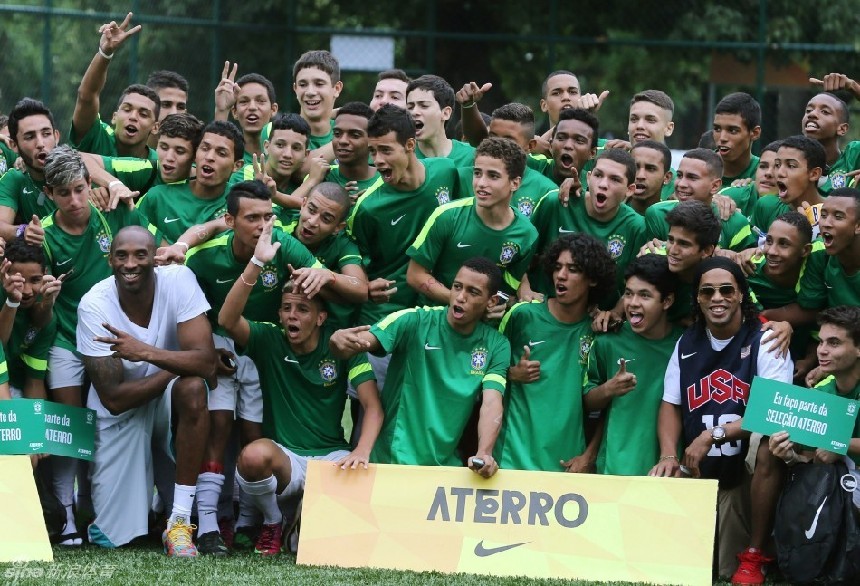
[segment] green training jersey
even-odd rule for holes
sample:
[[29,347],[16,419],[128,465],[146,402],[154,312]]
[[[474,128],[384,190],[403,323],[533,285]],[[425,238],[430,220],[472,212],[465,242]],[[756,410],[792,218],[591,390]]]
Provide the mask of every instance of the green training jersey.
[[10,381],[7,361],[6,360],[5,351],[1,344],[0,346],[0,384],[7,383]]
[[119,230],[127,226],[141,226],[146,228],[160,241],[158,231],[138,210],[122,205],[109,212],[101,212],[90,203],[90,217],[85,231],[80,235],[69,234],[56,223],[56,212],[42,219],[44,234],[43,245],[50,273],[56,276],[66,275],[60,292],[54,304],[54,311],[57,321],[57,333],[55,345],[70,351],[76,351],[77,307],[82,297],[98,282],[111,276],[112,272],[108,260],[112,239]]
[[751,155],[751,159],[746,169],[737,176],[730,177],[722,176],[722,187],[730,187],[733,182],[739,179],[755,179],[755,175],[757,170],[760,159],[761,158],[755,155]]
[[506,338],[485,323],[479,321],[471,334],[463,335],[454,330],[447,321],[448,307],[424,307],[402,310],[392,314],[373,326],[370,331],[379,341],[384,351],[392,354],[381,398],[384,414],[384,422],[373,452],[373,462],[394,464],[459,466],[457,445],[475,405],[483,390],[504,392],[511,348]]
[[851,141],[845,147],[841,153],[839,158],[829,167],[827,175],[823,175],[819,180],[818,185],[819,192],[823,195],[828,195],[832,190],[850,186],[850,179],[846,173],[860,169],[860,141]]
[[800,306],[804,308],[817,310],[844,305],[860,306],[860,270],[851,275],[847,275],[838,257],[829,255],[822,246],[813,250],[807,258],[804,272],[800,279],[797,300]]
[[[214,332],[227,336],[226,332],[218,324],[218,314],[231,288],[247,266],[248,262],[237,260],[233,251],[234,232],[230,230],[207,242],[188,251],[185,264],[193,271],[211,307],[208,316]],[[266,263],[248,298],[243,314],[246,319],[256,321],[277,322],[282,298],[281,290],[290,275],[287,265],[291,264],[294,268],[322,266],[301,242],[277,227],[272,234],[272,241],[282,243],[274,258]]]
[[383,182],[378,182],[362,195],[353,207],[347,225],[350,235],[358,245],[365,260],[369,280],[383,278],[394,281],[397,290],[388,304],[365,303],[361,310],[359,320],[361,324],[372,324],[393,311],[415,306],[418,300],[417,293],[405,282],[409,258],[406,251],[436,208],[451,201],[457,192],[457,171],[452,160],[441,158],[432,158],[421,161],[426,171],[425,181],[417,190],[406,192],[398,191]]
[[717,193],[731,198],[737,206],[738,211],[748,218],[750,218],[759,201],[758,189],[754,181],[748,185],[739,187],[724,187]]
[[22,223],[29,223],[34,215],[40,218],[48,215],[57,209],[55,203],[44,193],[45,181],[35,181],[28,173],[23,173],[16,169],[10,169],[0,179],[0,206],[10,207],[15,213],[16,219]]
[[436,209],[427,221],[421,231],[407,251],[407,255],[430,272],[443,285],[450,288],[459,269],[466,260],[478,256],[482,256],[495,262],[502,271],[506,292],[515,295],[522,278],[530,264],[538,236],[537,232],[526,217],[513,210],[513,221],[506,228],[498,230],[488,227],[478,215],[476,199],[468,198],[454,201]]
[[9,170],[14,168],[14,164],[18,157],[17,153],[6,145],[4,142],[0,141],[0,178]]
[[657,433],[658,412],[662,401],[665,372],[676,343],[684,330],[679,327],[672,328],[666,337],[658,340],[647,339],[634,332],[629,323],[625,321],[619,332],[596,337],[588,358],[586,393],[614,377],[619,368],[619,359],[628,360],[627,371],[636,375],[636,387],[626,395],[613,398],[605,410],[605,426],[604,435],[598,454],[597,473],[624,476],[645,476],[658,460],[660,454]]
[[[457,168],[466,167],[471,167],[474,163],[476,148],[464,142],[452,139],[452,149],[448,155],[440,158],[446,158],[452,160]],[[420,147],[416,146],[415,151],[416,156],[420,160],[428,158],[421,152]]]
[[[330,167],[325,179],[327,181],[334,182],[343,187],[351,180],[343,176],[339,165],[333,163]],[[371,178],[363,180],[356,181],[359,192],[363,191],[368,189],[382,179],[377,171]]]
[[167,241],[171,244],[177,241],[186,230],[193,226],[205,223],[223,216],[226,212],[226,191],[217,197],[210,199],[203,199],[196,196],[191,192],[190,182],[186,181],[152,187],[146,195],[138,201],[137,206],[141,213],[148,218],[151,223],[156,226]]
[[[534,169],[553,182],[557,187],[561,184],[555,174],[555,161],[551,158],[540,156],[543,158],[533,158],[529,157],[529,167]],[[595,162],[591,158],[583,167],[579,174],[580,182],[584,189],[587,189],[587,183],[588,173],[595,167]]]
[[347,398],[347,381],[355,387],[375,378],[366,354],[360,354],[348,360],[340,360],[333,357],[329,349],[330,329],[321,329],[317,348],[307,354],[296,354],[289,344],[283,329],[279,324],[250,321],[250,337],[243,353],[252,359],[257,367],[263,392],[263,435],[302,456],[319,456],[338,450],[350,450],[341,422]]
[[318,149],[332,142],[333,138],[333,131],[335,123],[335,119],[331,118],[328,133],[322,135],[316,135],[310,134],[308,142],[308,149],[311,151]]
[[547,303],[535,301],[515,304],[501,321],[500,330],[509,340],[512,350],[510,365],[517,364],[524,352],[524,347],[529,346],[532,360],[540,361],[540,380],[530,383],[510,382],[506,395],[504,420],[495,448],[495,457],[501,468],[526,470],[563,471],[560,462],[582,454],[586,447],[584,428],[585,415],[582,400],[582,392],[588,355],[594,338],[589,316],[571,324],[559,322],[550,312]]
[[[583,233],[591,235],[605,243],[609,253],[616,263],[617,289],[619,294],[624,285],[624,269],[634,259],[645,242],[645,220],[629,206],[620,205],[614,218],[604,222],[588,216],[585,200],[587,196],[572,198],[567,207],[561,206],[557,190],[548,194],[540,201],[531,217],[532,222],[539,233],[536,254],[544,254],[552,243],[561,236],[571,233]],[[533,290],[549,295],[554,288],[540,266],[529,273],[529,280]],[[613,299],[607,299],[602,306],[608,310],[617,300],[617,296]]]
[[[554,182],[533,169],[526,167],[520,187],[514,192],[510,206],[528,218],[541,198],[549,192],[558,189]],[[459,180],[459,191],[460,197],[474,197],[472,179],[473,181],[473,167],[469,167],[462,167],[458,169]]]
[[[273,211],[278,221],[285,225],[298,219],[300,212],[300,208],[292,208],[286,207],[273,203]],[[226,190],[228,193],[231,187],[240,182],[254,180],[255,176],[252,164],[246,164],[239,170],[233,173],[228,181]],[[301,182],[295,182],[291,179],[285,184],[278,186],[278,191],[283,194],[290,195],[301,185]]]
[[[56,332],[56,318],[54,314],[47,326],[38,329],[32,326],[30,312],[19,308],[16,312],[11,333],[5,348],[8,353],[7,360],[10,386],[23,391],[27,379],[44,380],[48,369],[48,359],[50,348],[54,343]],[[0,291],[0,302],[5,302],[6,296],[5,291]]]
[[[727,220],[721,220],[721,234],[719,244],[720,248],[732,250],[738,252],[757,245],[758,240],[750,225],[749,220],[738,210]],[[645,221],[645,229],[647,241],[656,238],[663,241],[667,240],[669,232],[669,225],[666,219],[666,215],[679,204],[677,200],[668,201],[655,203],[646,210]],[[719,218],[719,212],[713,203],[712,208]]]
[[[780,216],[785,213],[797,209],[785,203],[776,195],[765,195],[758,200],[750,218],[750,223],[765,235],[769,229],[771,224]],[[812,225],[813,233],[813,241],[819,237],[819,227],[817,221]]]
[[[831,375],[821,381],[815,386],[815,390],[821,391],[833,395],[837,395],[845,399],[856,400],[860,399],[860,383],[852,390],[846,394],[839,393],[836,383],[835,377]],[[855,425],[851,438],[860,438],[860,417],[855,421]],[[860,467],[860,454],[848,454],[858,467]]]
[[128,188],[133,191],[139,191],[142,196],[153,186],[164,184],[156,162],[146,159],[141,159],[129,157],[119,157],[101,156],[105,170],[119,180]]
[[[361,253],[357,246],[343,230],[324,239],[312,253],[324,267],[338,273],[343,273],[343,269],[347,266],[352,265],[363,266],[363,259]],[[347,328],[353,325],[355,315],[359,305],[325,300],[328,312],[327,324],[333,329]],[[295,236],[298,222],[297,221],[283,227],[286,232]]]
[[[70,146],[80,151],[100,155],[115,157],[119,156],[116,145],[116,136],[113,128],[103,121],[99,117],[94,122],[87,132],[82,136],[78,137],[73,126],[70,128],[69,137]],[[147,159],[151,161],[153,166],[157,166],[158,160],[156,150],[147,146]]]

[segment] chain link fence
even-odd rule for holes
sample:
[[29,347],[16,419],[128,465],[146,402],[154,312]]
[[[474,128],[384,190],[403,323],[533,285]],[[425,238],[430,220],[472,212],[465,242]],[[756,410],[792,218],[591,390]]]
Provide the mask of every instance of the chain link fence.
[[[430,71],[444,77],[457,89],[468,81],[495,83],[480,108],[487,112],[508,101],[520,101],[534,107],[540,121],[540,84],[548,72],[564,68],[576,73],[585,92],[612,92],[600,113],[603,136],[626,137],[627,108],[632,94],[647,88],[664,89],[676,101],[676,132],[668,142],[672,148],[691,148],[709,126],[714,103],[730,91],[745,90],[759,98],[764,110],[762,143],[798,132],[804,105],[814,91],[806,78],[834,71],[860,76],[860,12],[847,0],[833,0],[826,6],[782,0],[655,0],[609,3],[587,0],[576,3],[542,0],[513,5],[470,0],[425,2],[379,0],[372,5],[329,0],[259,1],[251,4],[209,0],[143,0],[122,1],[22,0],[0,5],[0,54],[2,58],[0,112],[7,112],[23,95],[44,99],[54,111],[61,129],[68,131],[79,81],[98,46],[98,25],[134,12],[133,23],[144,27],[114,58],[102,99],[102,118],[109,118],[121,90],[130,83],[144,82],[151,71],[170,68],[190,80],[189,110],[204,119],[211,119],[214,92],[225,60],[239,63],[239,74],[259,72],[273,81],[281,109],[296,111],[291,75],[293,61],[305,50],[334,47],[344,63],[344,89],[338,102],[370,99],[380,65],[390,64],[416,76]],[[848,138],[860,138],[857,123]]]

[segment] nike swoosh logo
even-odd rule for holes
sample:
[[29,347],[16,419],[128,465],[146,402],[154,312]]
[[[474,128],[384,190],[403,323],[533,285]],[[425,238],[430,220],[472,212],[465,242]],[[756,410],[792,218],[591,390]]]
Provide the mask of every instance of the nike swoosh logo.
[[809,529],[805,531],[805,535],[807,539],[811,539],[816,532],[819,516],[829,496],[828,494],[824,499],[821,504],[818,508],[815,516],[811,525]]
[[216,279],[216,283],[219,284],[224,284],[229,283],[234,281],[231,279],[221,280],[223,279]]
[[179,220],[179,218],[169,219],[166,216],[163,221],[165,222],[163,223],[172,223]]
[[681,354],[681,360],[686,359],[696,354],[698,352],[692,352],[694,353],[686,354]]
[[531,341],[530,339],[529,344],[529,346],[532,347],[541,344],[545,342],[545,340],[535,341]]
[[485,548],[483,545],[483,540],[475,546],[474,552],[477,557],[487,557],[499,553],[524,545],[529,542],[516,543],[492,548]]
[[285,356],[284,359],[286,362],[291,363],[298,364],[298,361],[296,360],[291,359],[289,356]]
[[469,247],[472,245],[470,244],[464,244],[460,242],[458,242],[457,245],[458,248],[464,248]]
[[23,188],[22,190],[25,195],[28,195],[34,193],[34,191],[30,189],[26,188]]
[[576,231],[572,230],[568,230],[560,227],[559,226],[558,231],[561,234],[573,233]]
[[71,262],[72,259],[70,258],[62,262],[58,262],[57,264],[58,268],[60,266],[62,266],[70,262]]
[[395,226],[401,220],[405,217],[405,213],[404,215],[402,215],[395,220],[391,220],[391,226]]
[[425,350],[438,350],[442,348],[440,347],[430,346],[429,343],[425,343]]

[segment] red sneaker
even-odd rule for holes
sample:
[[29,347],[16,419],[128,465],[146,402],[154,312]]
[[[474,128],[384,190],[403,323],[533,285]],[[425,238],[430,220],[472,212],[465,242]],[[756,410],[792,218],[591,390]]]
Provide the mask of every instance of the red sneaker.
[[754,585],[763,584],[765,580],[764,567],[768,564],[774,561],[773,558],[766,557],[761,550],[749,548],[737,555],[739,562],[739,566],[732,578],[732,584],[745,585]]
[[282,522],[271,524],[263,524],[260,534],[256,542],[255,549],[255,553],[265,556],[276,555],[282,550],[283,533]]

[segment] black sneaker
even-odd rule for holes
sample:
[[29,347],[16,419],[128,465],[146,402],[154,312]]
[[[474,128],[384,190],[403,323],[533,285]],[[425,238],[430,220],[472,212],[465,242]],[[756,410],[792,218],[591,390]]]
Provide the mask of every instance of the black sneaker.
[[227,556],[229,551],[218,531],[212,531],[198,536],[197,541],[197,551],[202,555]]

